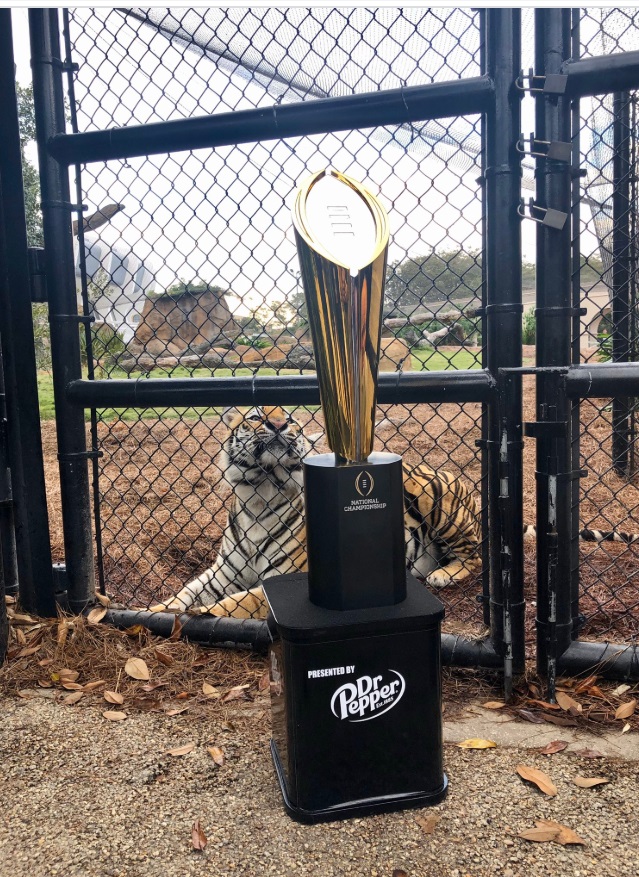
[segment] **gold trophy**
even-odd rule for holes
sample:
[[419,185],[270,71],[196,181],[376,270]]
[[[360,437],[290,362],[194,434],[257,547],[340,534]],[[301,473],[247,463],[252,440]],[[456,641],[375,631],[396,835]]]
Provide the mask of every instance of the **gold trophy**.
[[293,211],[293,220],[308,311],[328,443],[339,461],[357,463],[365,461],[373,450],[377,375],[380,349],[383,297],[389,237],[388,217],[381,204],[361,184],[334,170],[325,170],[314,174],[304,182],[298,191]]
[[373,453],[377,380],[382,322],[383,297],[389,237],[388,217],[380,202],[358,182],[332,169],[313,174],[299,187],[292,215],[307,305],[328,444],[334,453],[310,457],[304,463],[310,600],[320,606],[342,609],[397,603],[405,597],[405,582],[401,458],[394,454]]
[[304,182],[297,193],[294,222],[328,440],[333,453],[305,457],[304,468],[308,571],[271,577],[262,582],[269,612],[272,730],[271,751],[287,813],[301,822],[315,822],[437,803],[446,793],[447,780],[443,773],[439,665],[441,603],[406,572],[403,519],[403,488],[401,458],[396,454],[373,452],[376,394],[385,271],[389,233],[387,217],[379,202],[357,182],[334,171],[321,171]]

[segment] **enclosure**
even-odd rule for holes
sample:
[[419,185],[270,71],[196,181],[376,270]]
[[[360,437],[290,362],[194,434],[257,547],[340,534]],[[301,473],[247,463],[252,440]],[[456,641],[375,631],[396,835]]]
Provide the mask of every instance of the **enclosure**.
[[[446,605],[443,660],[461,666],[503,668],[506,692],[529,658],[547,676],[551,693],[557,672],[578,673],[595,666],[610,676],[637,678],[639,500],[636,457],[637,337],[637,163],[638,13],[631,9],[116,9],[31,9],[29,19],[44,248],[28,234],[20,170],[24,140],[16,108],[10,11],[0,11],[0,110],[7,135],[0,147],[2,356],[6,429],[0,443],[0,523],[5,588],[29,611],[51,615],[58,603],[76,613],[93,604],[96,590],[112,600],[104,622],[171,633],[175,616],[150,610],[213,565],[233,501],[221,453],[229,432],[220,415],[227,406],[287,406],[317,453],[327,450],[290,215],[295,188],[310,172],[332,165],[378,192],[391,217],[376,446],[402,454],[406,463],[456,473],[470,489],[483,532],[468,574],[437,592]],[[264,621],[183,613],[181,633],[204,643],[262,647],[269,639]],[[56,433],[64,549],[50,541],[42,453]],[[33,329],[32,301],[48,308],[49,333]]]

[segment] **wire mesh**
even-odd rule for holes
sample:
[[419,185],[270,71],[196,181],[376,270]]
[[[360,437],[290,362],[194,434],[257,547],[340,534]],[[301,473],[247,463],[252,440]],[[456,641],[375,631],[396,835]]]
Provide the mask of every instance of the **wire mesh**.
[[[140,379],[210,375],[299,374],[315,368],[289,213],[295,188],[308,173],[330,165],[363,181],[380,194],[392,218],[381,369],[395,371],[478,368],[482,361],[481,322],[474,312],[482,305],[481,129],[479,117],[453,117],[435,122],[361,130],[87,165],[80,171],[85,213],[86,284],[93,317],[92,352],[96,377]],[[414,9],[320,9],[94,10],[77,8],[70,13],[77,125],[81,132],[151,122],[474,76],[480,74],[479,13],[462,10]],[[228,433],[218,409],[167,408],[160,410],[99,410],[101,551],[107,592],[126,606],[146,606],[166,600],[215,562],[234,502],[221,452]],[[460,474],[480,506],[481,466],[476,441],[482,437],[479,404],[380,406],[376,447],[403,453],[407,464],[425,463]],[[444,590],[444,600],[459,622],[479,622],[477,564],[470,576]],[[324,451],[322,411],[302,407],[291,413],[318,452]]]
[[[638,256],[636,244],[638,199],[637,182],[637,92],[631,91],[582,99],[579,136],[582,174],[580,197],[580,303],[585,312],[581,315],[580,358],[582,362],[637,362],[639,355],[637,332],[637,300]],[[587,470],[587,476],[581,479],[580,502],[580,527],[626,538],[624,534],[639,534],[636,437],[637,399],[583,399],[580,404],[580,439],[581,467]],[[638,555],[636,545],[621,540],[580,544],[580,610],[584,618],[582,635],[627,640],[639,633]],[[580,23],[581,57],[608,55],[635,49],[639,14],[636,9],[582,9]]]

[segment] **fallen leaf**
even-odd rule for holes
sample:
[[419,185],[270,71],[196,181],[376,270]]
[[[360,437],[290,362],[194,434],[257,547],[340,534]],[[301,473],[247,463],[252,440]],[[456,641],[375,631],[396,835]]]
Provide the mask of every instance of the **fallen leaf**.
[[582,839],[571,829],[559,823],[549,820],[538,820],[537,825],[541,827],[546,827],[550,829],[555,829],[559,832],[553,841],[562,845],[575,844],[585,845],[587,843]]
[[235,725],[230,721],[225,720],[221,722],[221,726],[222,730],[229,732],[235,731],[236,729]]
[[495,701],[489,701],[481,704],[482,707],[487,709],[496,710],[504,708],[507,705],[503,702]]
[[573,750],[574,754],[586,758],[601,758],[605,757],[604,754],[597,750],[588,748],[585,748],[581,750]]
[[158,688],[162,687],[166,687],[169,683],[162,681],[154,681],[156,682],[151,682],[145,685],[141,686],[141,689],[146,692],[150,692]]
[[18,658],[26,657],[30,656],[34,654],[41,648],[41,643],[40,645],[28,647],[22,649],[17,653],[15,657]]
[[110,703],[120,705],[124,703],[124,696],[120,693],[108,690],[109,691],[105,691],[103,696],[106,701]]
[[269,690],[270,684],[270,675],[269,671],[265,671],[265,672],[260,678],[258,685],[258,691],[265,691]]
[[199,820],[195,820],[192,827],[192,845],[194,850],[204,850],[207,844],[207,838],[200,824]]
[[621,696],[630,690],[631,686],[627,684],[623,684],[619,686],[613,691],[612,690],[612,695],[617,696]]
[[540,754],[547,755],[551,755],[564,750],[569,745],[568,741],[559,740],[555,740],[548,743],[544,749],[540,750]]
[[621,732],[622,734],[627,733],[631,728],[631,726],[628,722],[623,728]]
[[[12,627],[11,629],[19,645],[23,646],[26,645],[27,640],[25,634],[20,628]],[[15,657],[14,653],[11,657]]]
[[535,842],[545,842],[554,841],[560,832],[558,830],[539,826],[538,827],[524,830],[516,835],[523,839]]
[[103,595],[96,591],[95,596],[96,600],[105,608],[109,608],[111,604],[110,598],[105,595]]
[[77,691],[83,689],[82,685],[76,682],[62,682],[61,685],[64,689],[68,690]]
[[106,684],[104,680],[97,680],[87,683],[83,687],[84,692],[90,692],[95,690],[105,685]]
[[111,721],[122,721],[128,718],[127,714],[123,712],[117,711],[106,711],[102,713],[103,717]]
[[124,629],[123,632],[126,636],[130,637],[134,637],[138,636],[146,630],[146,629],[143,625],[138,623],[129,627]]
[[39,679],[38,681],[38,685],[43,688],[52,688],[52,682],[48,680],[44,679]]
[[556,700],[563,710],[567,712],[573,709],[580,713],[582,712],[582,705],[575,700],[563,691],[556,691]]
[[106,616],[107,612],[107,608],[103,606],[93,608],[87,616],[87,622],[90,624],[96,625]]
[[587,692],[596,682],[598,677],[595,675],[593,675],[588,677],[581,682],[579,682],[575,688],[575,693],[577,694]]
[[590,697],[595,697],[599,699],[607,699],[603,691],[596,685],[592,685],[587,692]]
[[186,691],[182,691],[175,696],[175,699],[180,700],[184,700],[188,698],[190,693]]
[[425,834],[432,834],[437,824],[441,818],[441,814],[433,812],[427,816],[419,816],[415,817],[415,820]]
[[5,604],[8,606],[13,605],[17,603],[17,599],[15,596],[9,595],[5,595]]
[[170,666],[175,662],[172,656],[167,654],[158,648],[156,648],[154,652],[155,656],[159,662],[166,666]]
[[542,714],[544,721],[561,727],[577,727],[577,721],[573,718],[569,718],[562,715],[554,715],[546,713]]
[[222,766],[224,762],[224,753],[222,749],[215,746],[207,748],[207,751],[213,760],[216,765]]
[[59,681],[62,683],[76,682],[79,677],[79,672],[77,671],[66,668],[64,668],[57,671],[59,677]]
[[170,709],[166,711],[166,715],[170,717],[181,714],[189,710],[191,708],[187,705],[186,707]]
[[246,689],[250,686],[247,684],[241,686],[237,686],[232,688],[222,696],[221,700],[225,703],[233,700],[240,699],[246,699],[248,696]]
[[29,615],[22,613],[10,613],[12,624],[29,625],[33,624],[37,624],[37,619]]
[[189,753],[195,749],[195,743],[191,742],[175,748],[166,751],[165,755],[166,754],[176,757],[185,755]]
[[578,787],[583,788],[591,788],[603,784],[609,783],[608,779],[601,777],[594,777],[588,778],[580,776],[576,776],[573,781]]
[[132,678],[137,680],[148,681],[150,678],[150,674],[146,662],[140,658],[129,658],[126,663],[124,669],[126,674]]
[[525,780],[533,783],[545,794],[549,796],[555,796],[557,793],[557,789],[550,778],[543,772],[535,768],[528,767],[521,764],[517,766],[517,773]]
[[174,618],[171,634],[168,638],[169,641],[176,641],[180,639],[181,634],[183,626],[177,614]]
[[217,698],[221,697],[221,693],[218,689],[207,682],[203,682],[202,689],[202,693],[208,698]]
[[75,691],[70,694],[66,696],[62,699],[62,703],[66,705],[72,705],[77,703],[83,696],[83,692],[79,691]]
[[57,645],[61,648],[63,647],[66,641],[68,634],[69,628],[69,624],[65,619],[58,624],[57,635]]
[[527,710],[523,709],[518,709],[518,714],[527,721],[532,722],[530,723],[540,724],[545,722],[545,719]]
[[615,719],[626,719],[633,715],[635,712],[638,700],[634,699],[626,703],[620,705],[617,709],[615,713]]
[[481,750],[491,748],[496,748],[497,744],[493,741],[479,738],[471,738],[457,744],[459,748],[468,749],[474,749]]
[[50,658],[46,658],[39,661],[38,660],[38,665],[42,667],[48,666],[53,663],[54,663],[54,659]]

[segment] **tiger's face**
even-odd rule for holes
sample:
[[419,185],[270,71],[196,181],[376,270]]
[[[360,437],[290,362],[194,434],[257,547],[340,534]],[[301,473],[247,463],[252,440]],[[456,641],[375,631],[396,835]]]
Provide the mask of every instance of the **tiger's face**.
[[265,406],[242,410],[235,408],[227,409],[223,415],[223,420],[232,432],[224,446],[229,464],[247,472],[256,469],[268,473],[278,468],[291,472],[301,468],[302,459],[309,453],[310,446],[303,434],[301,426],[290,413],[279,407]]

